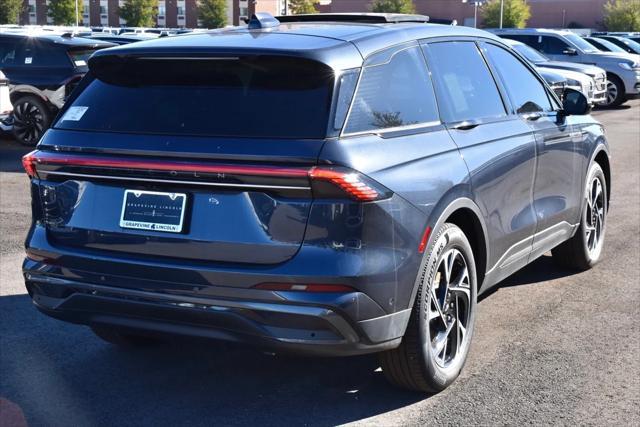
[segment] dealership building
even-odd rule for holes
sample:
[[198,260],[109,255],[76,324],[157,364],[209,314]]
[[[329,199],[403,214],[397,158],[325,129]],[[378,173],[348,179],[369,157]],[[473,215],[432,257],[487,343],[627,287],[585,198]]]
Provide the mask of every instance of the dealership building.
[[[580,27],[602,29],[603,7],[607,0],[526,0],[531,9],[531,17],[528,22],[528,27],[546,27],[551,28]],[[437,19],[455,19],[459,25],[474,26],[474,15],[477,10],[478,26],[482,25],[480,17],[484,1],[462,0],[414,0],[417,12]],[[197,0],[158,0],[156,23],[158,27],[198,27]],[[84,9],[80,20],[84,25],[95,26],[110,26],[117,27],[127,24],[118,17],[118,8],[125,2],[122,0],[77,0],[83,3]],[[274,15],[283,14],[287,5],[287,0],[227,0],[228,23],[237,25],[254,12],[268,12]],[[317,8],[322,12],[365,12],[370,10],[371,0],[322,0]],[[21,18],[22,24],[34,24],[43,25],[52,23],[47,16],[47,0],[25,0],[25,11]]]

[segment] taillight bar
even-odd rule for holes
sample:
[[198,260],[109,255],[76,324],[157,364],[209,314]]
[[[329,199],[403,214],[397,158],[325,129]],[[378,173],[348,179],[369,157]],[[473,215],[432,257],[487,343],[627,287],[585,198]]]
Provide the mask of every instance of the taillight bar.
[[[344,167],[316,166],[310,168],[251,165],[217,164],[140,159],[133,159],[99,156],[92,156],[35,150],[25,155],[22,159],[23,168],[31,178],[39,177],[38,166],[46,166],[94,169],[120,170],[132,172],[170,172],[170,178],[181,173],[190,174],[192,184],[203,184],[203,181],[192,180],[203,177],[199,174],[207,174],[208,178],[223,179],[227,177],[253,177],[253,181],[242,184],[226,184],[222,182],[213,183],[217,185],[254,186],[262,188],[269,186],[254,182],[260,178],[272,178],[280,181],[290,179],[307,179],[311,182],[314,196],[320,198],[348,196],[352,199],[361,202],[375,201],[390,197],[391,192],[373,180],[358,172]],[[62,172],[54,170],[43,170],[43,174],[64,175],[92,178],[143,180],[153,180],[148,176],[141,177],[123,176],[112,177],[86,173]],[[188,182],[169,179],[157,179],[156,182],[179,183]],[[328,183],[330,188],[320,185],[321,183]]]
[[[190,162],[161,161],[140,159],[128,159],[87,156],[37,151],[33,151],[23,157],[23,164],[27,173],[33,176],[30,171],[36,172],[36,165],[47,165],[121,169],[200,173],[241,175],[262,176],[269,176],[287,178],[299,178],[307,176],[308,170],[303,168],[270,167],[247,165],[229,165],[194,163]],[[26,168],[28,163],[30,169]]]

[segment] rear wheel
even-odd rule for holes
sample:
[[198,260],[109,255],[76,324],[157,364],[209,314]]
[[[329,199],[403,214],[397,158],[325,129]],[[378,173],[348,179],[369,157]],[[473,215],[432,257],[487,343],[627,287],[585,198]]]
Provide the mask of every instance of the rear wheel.
[[475,319],[477,286],[475,264],[470,244],[461,229],[452,224],[444,224],[438,232],[432,245],[425,256],[418,279],[418,291],[409,323],[401,344],[398,348],[384,352],[379,355],[381,365],[386,378],[392,383],[401,387],[424,392],[437,392],[443,390],[456,379],[465,363],[471,341]]
[[581,270],[586,270],[594,266],[601,258],[605,235],[608,196],[605,176],[599,164],[593,163],[590,168],[587,177],[584,198],[584,205],[579,228],[572,238],[552,250],[553,259],[559,265],[566,268]]
[[20,98],[15,102],[13,114],[14,118],[13,129],[14,136],[21,144],[29,146],[35,146],[50,125],[53,117],[45,102],[35,96],[29,95]]
[[150,337],[111,327],[99,326],[92,326],[91,329],[96,336],[109,343],[119,346],[126,347],[147,346],[155,344],[159,341],[151,337]]

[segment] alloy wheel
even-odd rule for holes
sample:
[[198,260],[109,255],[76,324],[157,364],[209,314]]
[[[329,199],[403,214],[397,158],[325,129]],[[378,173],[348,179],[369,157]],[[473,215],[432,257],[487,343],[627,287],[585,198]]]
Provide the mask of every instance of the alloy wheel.
[[587,196],[587,202],[584,221],[585,239],[589,253],[592,258],[597,258],[598,253],[601,249],[601,246],[604,229],[605,215],[605,199],[602,182],[598,176],[595,176],[590,184]]
[[471,294],[469,273],[467,263],[463,255],[458,249],[453,248],[448,250],[440,260],[436,274],[430,288],[429,320],[430,350],[434,359],[439,366],[445,368],[457,362],[458,356],[463,355],[469,342],[467,338],[467,329],[471,313]]
[[28,101],[24,101],[16,104],[14,111],[14,122],[13,127],[15,135],[26,143],[34,144],[38,142],[44,130],[44,115],[36,105]]
[[613,103],[616,99],[618,95],[618,88],[616,84],[610,81],[607,84],[607,100],[606,105],[609,105]]

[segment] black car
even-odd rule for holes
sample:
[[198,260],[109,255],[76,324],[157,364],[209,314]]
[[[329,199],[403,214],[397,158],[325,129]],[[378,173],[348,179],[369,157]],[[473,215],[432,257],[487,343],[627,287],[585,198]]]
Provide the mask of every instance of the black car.
[[0,69],[10,81],[10,98],[14,108],[14,117],[13,132],[19,142],[26,145],[35,145],[48,127],[58,111],[63,105],[66,99],[88,69],[87,60],[96,50],[114,45],[106,42],[75,37],[67,35],[40,34],[36,35],[24,33],[12,34],[0,34]]

